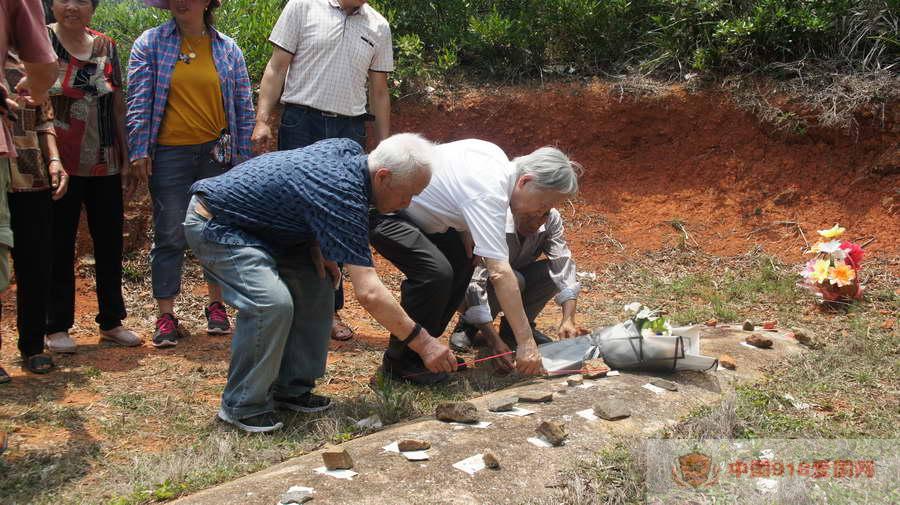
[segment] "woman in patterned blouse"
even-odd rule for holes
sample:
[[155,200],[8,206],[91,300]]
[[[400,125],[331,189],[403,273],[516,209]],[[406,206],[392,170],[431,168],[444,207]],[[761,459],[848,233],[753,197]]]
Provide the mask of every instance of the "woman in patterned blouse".
[[88,27],[99,0],[52,0],[51,9],[56,21],[48,26],[50,38],[58,57],[58,78],[50,92],[55,118],[54,124],[62,165],[70,177],[69,188],[65,196],[54,203],[53,214],[54,243],[52,268],[53,290],[48,317],[46,344],[52,352],[75,352],[75,344],[68,332],[74,322],[75,279],[74,275],[75,243],[82,206],[86,209],[88,225],[93,242],[96,273],[96,288],[99,310],[96,320],[100,328],[100,338],[125,346],[141,345],[141,338],[121,325],[126,313],[122,292],[123,210],[122,178],[128,167],[127,141],[122,76],[115,43],[111,38]]

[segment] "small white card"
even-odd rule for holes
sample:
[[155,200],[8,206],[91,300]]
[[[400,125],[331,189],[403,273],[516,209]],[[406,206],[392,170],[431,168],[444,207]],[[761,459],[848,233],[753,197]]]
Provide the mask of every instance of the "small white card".
[[314,472],[339,479],[351,480],[355,476],[359,474],[352,470],[347,469],[333,470],[328,470],[325,466],[314,468]]
[[546,440],[542,437],[530,437],[526,440],[533,445],[542,448],[547,448],[552,447],[552,444]]
[[619,376],[620,374],[620,372],[615,370],[612,370],[607,373],[607,377],[615,376]]
[[595,384],[595,382],[590,381],[586,381],[581,384],[575,387],[582,389],[587,389],[593,387]]
[[760,349],[743,341],[739,343],[745,347],[752,349]]
[[522,417],[533,414],[535,412],[530,410],[518,407],[513,407],[513,409],[509,411],[501,412],[495,412],[495,414],[506,416]]
[[472,476],[477,472],[485,468],[482,454],[477,454],[453,464],[452,466]]
[[421,461],[431,459],[426,451],[408,451],[400,453],[408,460],[411,461]]
[[[493,423],[486,421],[482,421],[475,423],[467,423],[451,422],[450,424],[458,427],[467,427],[483,429],[488,427]],[[459,429],[461,428],[454,428]]]
[[395,441],[383,447],[384,452],[388,452],[399,453],[399,441]]
[[645,383],[642,387],[658,395],[665,394],[666,390],[657,386],[653,385],[649,383]]
[[728,370],[720,364],[717,367],[717,371],[719,371]]
[[594,413],[592,409],[587,409],[580,411],[576,412],[577,415],[589,421],[595,421],[599,419]]

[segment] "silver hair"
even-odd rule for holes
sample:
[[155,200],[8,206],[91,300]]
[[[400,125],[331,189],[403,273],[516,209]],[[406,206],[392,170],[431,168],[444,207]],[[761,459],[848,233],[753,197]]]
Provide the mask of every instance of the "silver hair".
[[430,175],[432,171],[432,164],[434,156],[434,144],[418,134],[410,133],[399,133],[382,140],[369,156],[370,169],[387,168],[399,183],[411,180],[418,174],[424,172]]
[[517,176],[531,175],[534,182],[539,189],[556,191],[566,195],[573,196],[578,192],[579,184],[578,179],[583,172],[582,166],[578,163],[569,159],[567,155],[558,149],[551,147],[542,147],[527,155],[518,157],[513,160],[517,168]]

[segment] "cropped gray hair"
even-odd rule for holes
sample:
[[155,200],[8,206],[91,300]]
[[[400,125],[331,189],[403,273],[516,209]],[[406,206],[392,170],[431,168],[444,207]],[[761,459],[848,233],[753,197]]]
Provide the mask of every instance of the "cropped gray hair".
[[411,180],[419,173],[424,172],[431,174],[434,155],[434,144],[418,134],[410,133],[399,133],[391,136],[383,140],[369,155],[369,162],[372,169],[384,168],[388,169],[398,182],[405,182]]
[[579,185],[578,179],[583,172],[582,166],[578,163],[569,159],[565,154],[558,149],[551,147],[542,147],[527,155],[518,157],[513,160],[517,168],[517,176],[530,175],[533,181],[540,189],[556,191],[563,194],[571,196],[577,194]]

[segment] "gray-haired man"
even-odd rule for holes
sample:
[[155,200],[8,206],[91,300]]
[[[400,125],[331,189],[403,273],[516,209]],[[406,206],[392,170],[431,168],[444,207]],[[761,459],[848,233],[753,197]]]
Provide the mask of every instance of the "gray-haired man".
[[[401,305],[411,317],[436,337],[442,334],[465,295],[474,269],[473,255],[481,257],[491,278],[499,305],[506,315],[518,346],[515,355],[515,367],[520,373],[529,375],[542,373],[541,357],[533,338],[531,327],[523,307],[516,276],[510,264],[506,233],[507,214],[510,210],[515,219],[527,221],[544,218],[553,206],[577,192],[580,167],[557,149],[546,147],[511,161],[498,146],[481,140],[463,140],[438,146],[435,151],[432,180],[427,188],[415,198],[405,211],[393,215],[376,217],[370,241],[376,250],[405,274],[401,289]],[[393,334],[383,360],[383,370],[393,377],[423,384],[430,384],[446,380],[447,374],[428,372],[417,355]],[[505,358],[509,367],[514,360]]]
[[[508,214],[506,234],[510,264],[516,273],[526,315],[532,327],[535,341],[538,345],[552,341],[534,328],[534,321],[549,301],[554,298],[563,311],[557,334],[560,339],[566,339],[577,335],[578,331],[575,321],[576,301],[581,286],[576,277],[576,266],[565,238],[562,217],[556,209],[551,209],[546,216],[540,219],[516,221],[512,215]],[[477,266],[467,291],[459,324],[450,339],[450,345],[454,350],[465,351],[474,343],[485,344],[492,348],[499,348],[500,342],[515,350],[516,344],[511,329],[505,317],[501,318],[499,334],[495,331],[492,323],[500,309],[488,271],[482,266]],[[484,338],[480,343],[475,339],[480,329]]]

